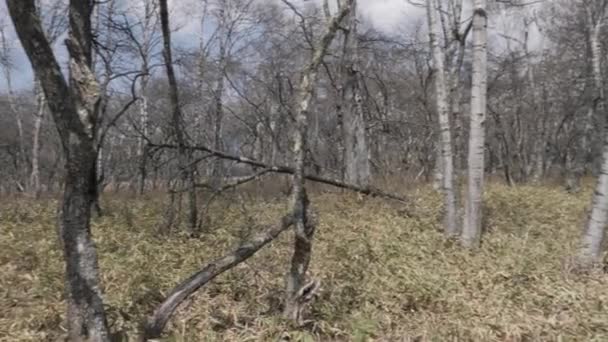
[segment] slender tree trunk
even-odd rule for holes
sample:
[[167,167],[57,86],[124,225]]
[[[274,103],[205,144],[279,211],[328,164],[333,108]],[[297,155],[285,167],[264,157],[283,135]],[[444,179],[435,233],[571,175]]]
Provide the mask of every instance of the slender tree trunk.
[[41,195],[40,172],[40,168],[39,164],[40,156],[40,135],[46,107],[46,100],[39,81],[36,78],[35,83],[35,88],[37,108],[37,113],[35,118],[32,144],[32,157],[31,161],[32,167],[30,178],[30,189],[36,199]]
[[[27,182],[25,181],[27,178],[27,156],[25,150],[25,146],[23,125],[21,113],[17,108],[16,99],[12,85],[12,80],[11,67],[8,63],[5,65],[0,65],[3,66],[6,82],[8,94],[8,102],[10,110],[14,116],[17,129],[18,147],[17,166],[16,164],[17,172],[21,172],[17,177],[20,188],[27,188]],[[0,47],[4,56],[9,56],[9,49],[3,26],[0,26],[0,40],[1,42]]]
[[456,196],[454,186],[454,171],[452,147],[453,147],[451,132],[446,80],[445,79],[444,54],[438,40],[439,36],[439,28],[437,18],[437,11],[433,0],[427,0],[427,14],[429,26],[429,35],[433,57],[436,106],[439,118],[440,138],[442,177],[442,190],[444,198],[444,232],[449,237],[454,237],[457,233],[457,219]]
[[171,36],[169,24],[169,20],[167,0],[160,0],[160,12],[162,32],[164,45],[163,54],[166,69],[170,87],[170,98],[172,109],[172,120],[174,135],[180,148],[178,151],[179,157],[179,168],[183,186],[188,189],[188,202],[189,206],[188,223],[188,231],[190,235],[195,234],[198,222],[197,199],[196,190],[194,186],[194,167],[191,162],[190,154],[185,148],[185,142],[183,118],[179,103],[179,98],[176,78],[173,66],[171,47]]
[[141,77],[139,85],[139,94],[140,98],[139,102],[140,126],[141,128],[137,143],[137,156],[138,164],[137,187],[137,193],[141,196],[145,191],[146,178],[148,177],[148,155],[146,147],[146,141],[149,137],[149,118],[148,97],[147,90],[150,77],[150,66],[149,66],[152,43],[156,29],[157,18],[156,14],[157,6],[156,2],[150,2],[144,1],[144,13],[145,13],[142,30],[142,42],[140,50],[141,66]]
[[544,175],[544,165],[545,153],[544,149],[546,136],[544,120],[544,113],[541,109],[533,67],[534,65],[529,47],[530,43],[530,35],[529,31],[530,27],[530,23],[528,19],[524,17],[524,27],[525,31],[524,36],[524,42],[526,62],[526,72],[528,80],[529,93],[531,95],[532,111],[538,117],[536,126],[537,130],[537,138],[532,141],[533,146],[532,157],[532,181],[535,183],[539,183],[542,179]]
[[[143,195],[145,189],[145,185],[147,174],[147,161],[146,140],[149,136],[148,127],[149,116],[148,111],[148,98],[146,92],[147,90],[148,76],[144,74],[141,79],[140,88],[140,115],[141,135],[138,139],[137,154],[139,162],[138,189],[139,195]],[[142,73],[147,74],[148,72],[147,62],[145,60],[142,69]]]
[[449,0],[447,12],[450,25],[450,39],[447,70],[448,70],[449,93],[448,97],[450,118],[453,129],[453,160],[455,173],[455,187],[458,188],[458,180],[465,163],[464,156],[464,147],[463,120],[460,103],[462,94],[461,90],[462,84],[462,79],[461,75],[466,47],[466,40],[471,27],[468,27],[461,33],[462,0]]
[[[600,173],[592,200],[592,207],[590,216],[585,228],[579,253],[579,259],[582,266],[589,266],[598,261],[600,257],[605,234],[606,225],[608,224],[608,121],[604,129],[604,137],[602,157],[602,164]],[[598,14],[596,12],[597,17],[594,21],[594,13],[592,13],[590,7],[587,8],[589,24],[593,25],[590,29],[590,35],[592,71],[594,83],[594,88],[595,97],[593,103],[593,109],[606,116],[604,99],[603,80],[601,73],[601,50],[600,33],[603,22],[605,10]]]
[[312,59],[302,74],[298,90],[296,113],[296,129],[294,133],[294,144],[293,149],[295,169],[292,181],[293,190],[292,195],[292,204],[295,221],[295,242],[290,271],[287,275],[285,307],[283,312],[285,317],[297,323],[301,323],[301,317],[303,306],[301,290],[305,287],[304,283],[311,256],[312,242],[315,226],[307,213],[308,202],[304,185],[305,173],[306,136],[307,135],[308,117],[319,65],[321,64],[329,46],[333,40],[340,24],[354,6],[354,0],[348,0],[341,8],[339,13],[331,19],[325,33],[314,49]]
[[474,247],[479,245],[482,227],[482,199],[484,180],[484,164],[485,130],[487,84],[487,16],[485,0],[474,0],[473,29],[473,74],[471,98],[471,107],[470,130],[468,158],[467,191],[462,238],[463,245],[467,247]]
[[350,183],[365,186],[369,185],[371,176],[369,156],[369,150],[365,120],[362,78],[360,72],[360,63],[358,41],[356,1],[355,1],[348,18],[348,28],[345,32],[344,47],[344,52],[343,79],[345,83],[343,87],[345,93],[343,103],[346,105],[343,112],[342,124],[343,136],[344,154],[343,159],[345,174],[344,180]]
[[[213,146],[215,150],[223,150],[223,119],[224,115],[223,100],[225,85],[224,73],[226,68],[226,62],[227,58],[226,54],[227,36],[228,34],[225,9],[220,5],[219,12],[219,27],[218,32],[219,52],[219,56],[216,82],[215,83],[214,95],[215,107],[213,111],[214,115]],[[217,157],[212,166],[212,182],[216,188],[221,185],[223,174],[223,161]]]

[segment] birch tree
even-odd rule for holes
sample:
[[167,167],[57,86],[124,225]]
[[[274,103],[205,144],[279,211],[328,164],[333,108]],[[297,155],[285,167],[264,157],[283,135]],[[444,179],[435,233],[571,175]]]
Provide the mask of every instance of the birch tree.
[[436,108],[439,120],[440,138],[441,160],[439,164],[441,167],[441,188],[443,193],[444,213],[444,231],[447,236],[455,236],[457,233],[457,211],[456,196],[454,186],[454,161],[452,149],[453,145],[450,123],[450,116],[449,109],[445,67],[444,66],[445,56],[439,42],[439,25],[437,17],[437,11],[434,0],[427,0],[426,4],[427,8],[427,15],[429,30],[429,35],[433,59]]
[[[312,239],[315,227],[313,218],[309,216],[308,203],[303,179],[312,177],[305,175],[305,161],[307,121],[314,90],[317,71],[342,21],[349,12],[352,0],[349,0],[336,15],[331,18],[323,35],[315,46],[311,60],[302,72],[298,88],[298,93],[294,108],[297,128],[295,132],[293,151],[295,168],[282,168],[271,166],[246,158],[230,155],[223,152],[203,147],[193,148],[210,153],[217,157],[237,161],[264,168],[259,174],[273,170],[277,171],[282,170],[293,175],[292,182],[293,188],[290,213],[282,218],[280,223],[263,232],[256,234],[232,252],[207,264],[198,272],[175,287],[147,320],[144,330],[144,338],[158,338],[166,324],[179,305],[197,290],[215,277],[239,264],[254,254],[291,226],[295,224],[295,244],[290,271],[287,276],[287,288],[284,315],[297,323],[301,323],[301,315],[303,306],[310,296],[315,287],[315,282],[304,284],[306,274],[311,255]],[[293,5],[288,0],[282,0],[293,9]],[[258,177],[254,175],[246,178],[251,179]]]
[[356,5],[356,1],[353,1],[351,10],[346,21],[346,30],[344,30],[344,39],[342,72],[344,81],[342,99],[342,122],[344,177],[346,182],[363,186],[369,185],[371,176],[368,140],[367,136],[364,97],[364,86],[361,73],[361,62],[359,56],[358,32],[357,28],[358,24]]
[[[300,80],[295,105],[295,112],[296,126],[293,143],[294,173],[292,180],[292,189],[291,204],[294,217],[295,242],[290,271],[287,273],[284,316],[300,324],[303,305],[302,299],[306,289],[309,289],[311,285],[305,286],[305,278],[311,256],[313,238],[315,227],[314,219],[308,215],[308,201],[304,182],[305,178],[305,159],[307,148],[307,143],[306,139],[308,126],[308,118],[319,66],[320,66],[327,51],[342,21],[353,9],[355,0],[347,0],[341,7],[338,13],[329,21],[326,31],[319,41],[315,44],[310,62],[303,71]],[[286,0],[282,1],[294,10],[295,6]],[[304,27],[305,29],[305,21],[302,17]]]
[[487,16],[485,0],[475,0],[473,11],[473,69],[471,99],[471,109],[468,156],[467,183],[465,210],[462,238],[463,246],[472,247],[479,245],[482,226],[482,199],[484,179],[485,129],[487,85]]
[[[183,117],[180,106],[177,81],[173,65],[171,38],[167,0],[160,0],[160,16],[161,28],[163,39],[163,55],[167,76],[169,83],[169,91],[172,115],[171,119],[172,125],[172,132],[180,149],[178,151],[179,165],[179,169],[182,185],[188,191],[188,231],[190,235],[194,234],[197,227],[198,221],[197,194],[194,185],[194,166],[191,162],[191,154],[185,149],[186,143],[186,138]],[[168,215],[167,230],[173,224],[173,201],[171,201]],[[180,191],[179,199],[181,202],[181,189]],[[169,195],[173,198],[173,194]]]
[[46,38],[33,0],[6,0],[17,33],[43,89],[60,136],[66,157],[66,170],[64,194],[59,212],[59,235],[63,250],[66,264],[66,300],[68,304],[68,333],[70,340],[77,341],[88,339],[92,341],[109,341],[109,335],[100,286],[96,249],[91,237],[90,225],[91,209],[91,195],[95,193],[97,185],[90,175],[95,173],[97,153],[95,139],[96,105],[99,100],[99,86],[91,69],[91,16],[93,4],[86,1],[70,1],[69,13],[70,19],[70,29],[67,42],[70,59],[70,79],[69,86],[62,74],[61,69]]
[[[604,238],[606,226],[608,223],[608,125],[604,129],[604,139],[602,151],[602,162],[600,174],[595,189],[592,201],[592,207],[590,215],[583,234],[581,246],[579,250],[579,260],[583,266],[589,266],[599,260],[601,254]],[[594,84],[594,97],[591,111],[597,111],[605,116],[604,89],[602,73],[602,49],[600,37],[600,33],[605,20],[607,3],[604,1],[585,1],[584,3],[587,20],[589,39],[591,54],[592,73]]]
[[142,75],[140,79],[139,88],[139,109],[140,119],[139,121],[141,133],[138,138],[137,147],[137,154],[139,161],[137,190],[140,195],[144,194],[147,175],[147,153],[145,149],[145,140],[149,135],[149,103],[147,91],[151,70],[151,58],[152,52],[156,45],[155,33],[157,28],[158,21],[157,10],[157,3],[154,1],[143,1],[143,18],[139,20],[141,24],[141,41],[139,41],[131,34],[134,43],[141,61],[140,71]]
[[[219,50],[217,64],[217,73],[213,95],[214,100],[213,117],[213,145],[216,150],[221,150],[223,146],[223,140],[222,136],[224,115],[224,106],[223,99],[225,88],[225,80],[224,73],[226,69],[227,57],[227,45],[230,38],[231,32],[228,26],[228,20],[225,6],[227,5],[224,3],[217,9],[216,18],[218,21],[218,29],[217,38]],[[221,159],[216,159],[212,166],[212,180],[217,187],[221,181],[222,167],[223,163]]]

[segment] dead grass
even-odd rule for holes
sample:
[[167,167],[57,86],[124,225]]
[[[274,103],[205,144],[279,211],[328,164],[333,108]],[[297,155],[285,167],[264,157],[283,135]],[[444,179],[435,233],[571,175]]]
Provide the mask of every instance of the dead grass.
[[[287,335],[293,341],[608,341],[608,276],[603,274],[575,275],[568,271],[568,261],[578,240],[590,192],[572,195],[551,187],[509,187],[494,184],[486,192],[486,233],[481,250],[471,253],[444,239],[439,231],[440,198],[429,188],[414,189],[409,195],[416,201],[407,212],[397,204],[377,199],[362,199],[356,195],[319,193],[312,199],[320,217],[310,274],[321,281],[322,289],[311,309],[312,324],[304,329],[293,329],[278,317],[284,274],[290,258],[291,234],[286,234],[248,261],[212,282],[181,308],[168,329],[167,341],[271,341]],[[223,253],[258,226],[252,226],[242,213],[249,213],[256,222],[273,222],[286,209],[282,203],[226,200],[211,209],[213,229],[196,241],[180,235],[162,237],[155,234],[162,204],[159,199],[137,200],[109,196],[104,202],[109,214],[94,223],[94,231],[98,245],[109,316],[113,329],[132,337],[140,321],[172,286],[209,260]],[[59,339],[64,333],[64,307],[62,299],[62,263],[54,228],[56,201],[4,200],[0,207],[0,341],[39,341]]]

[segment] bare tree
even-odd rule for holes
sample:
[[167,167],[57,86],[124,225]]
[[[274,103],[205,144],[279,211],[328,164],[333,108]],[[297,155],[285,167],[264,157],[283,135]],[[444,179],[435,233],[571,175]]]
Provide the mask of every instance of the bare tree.
[[455,174],[454,167],[452,132],[450,125],[450,118],[448,98],[448,88],[446,80],[446,71],[444,65],[445,56],[439,42],[439,24],[437,18],[437,11],[434,0],[427,0],[427,15],[429,27],[429,35],[433,58],[436,106],[439,119],[441,160],[441,172],[442,190],[444,198],[444,230],[446,235],[451,237],[457,235],[457,212],[456,195],[454,187]]
[[[583,266],[588,266],[598,261],[602,250],[606,226],[608,223],[608,127],[604,127],[604,139],[602,153],[602,164],[600,174],[595,189],[592,202],[592,207],[589,219],[586,225],[579,251],[579,259]],[[591,46],[591,56],[592,72],[594,83],[594,98],[591,110],[593,112],[597,111],[606,116],[605,111],[603,81],[601,70],[601,54],[602,48],[600,39],[600,34],[606,14],[606,9],[607,5],[606,1],[585,1],[584,3],[589,33],[589,42]]]
[[484,180],[485,129],[487,82],[487,16],[485,0],[475,0],[473,11],[473,75],[471,95],[471,110],[468,157],[467,190],[462,238],[463,246],[472,247],[479,245],[482,226],[482,200]]
[[109,335],[99,282],[99,273],[95,246],[91,237],[90,224],[92,195],[97,185],[91,175],[95,174],[96,162],[96,109],[99,99],[99,86],[91,70],[92,57],[91,16],[94,4],[83,1],[70,1],[70,28],[69,37],[66,41],[70,57],[70,87],[65,80],[45,35],[33,0],[19,1],[8,0],[7,5],[18,35],[44,91],[62,142],[66,158],[66,169],[64,195],[60,210],[59,231],[66,263],[66,296],[68,304],[68,333],[71,340],[109,341]]
[[[194,167],[191,162],[191,154],[184,148],[186,145],[186,139],[183,118],[179,101],[178,88],[174,70],[171,48],[171,36],[169,24],[168,6],[166,0],[160,0],[160,17],[164,46],[163,54],[167,75],[169,82],[170,98],[172,110],[172,125],[173,133],[180,148],[178,152],[179,156],[179,166],[183,184],[188,190],[188,203],[189,207],[188,224],[189,233],[193,236],[197,227],[198,221],[197,194],[194,185]],[[173,209],[173,202],[171,205],[168,222],[169,228],[172,223]]]
[[[227,14],[223,4],[217,9],[218,31],[217,38],[219,51],[217,65],[217,75],[215,80],[213,118],[213,145],[215,149],[219,150],[223,149],[222,137],[224,114],[224,106],[223,99],[225,88],[225,75],[227,59],[227,45],[230,38],[232,29],[228,24]],[[216,159],[212,168],[212,175],[213,181],[218,187],[221,180],[223,171],[221,159]]]
[[[213,278],[237,265],[251,256],[291,226],[295,224],[296,238],[291,270],[287,279],[287,295],[284,315],[299,323],[301,319],[302,305],[312,289],[311,285],[304,285],[304,279],[310,259],[312,233],[314,232],[314,224],[308,210],[308,203],[304,186],[305,172],[304,174],[307,120],[310,108],[317,71],[338,29],[341,22],[349,12],[352,0],[350,0],[330,21],[323,35],[315,46],[311,60],[307,67],[303,70],[298,89],[298,100],[296,106],[297,129],[293,150],[294,154],[295,168],[289,171],[294,174],[293,181],[292,207],[289,214],[282,218],[280,223],[263,232],[255,235],[232,252],[208,264],[195,274],[177,286],[158,307],[146,323],[144,338],[156,338],[161,334],[167,322],[180,303]],[[218,157],[229,158],[227,154],[207,149]],[[270,170],[263,170],[251,177],[246,177],[245,181],[253,179]],[[248,159],[233,157],[244,162],[256,163]],[[291,8],[292,4],[284,0]]]
[[[296,322],[301,322],[302,303],[301,299],[306,275],[311,256],[312,243],[315,227],[314,221],[308,214],[308,202],[304,184],[305,176],[305,157],[307,149],[306,141],[308,125],[308,118],[316,80],[318,69],[330,45],[333,40],[341,22],[353,8],[355,0],[349,0],[342,4],[338,14],[329,21],[326,31],[314,48],[311,60],[304,70],[301,76],[295,103],[296,130],[294,136],[293,149],[295,170],[292,182],[292,208],[295,220],[295,242],[290,271],[287,276],[286,287],[286,296],[284,312],[284,316]],[[282,1],[296,11],[294,5],[286,0]]]
[[350,183],[365,186],[369,185],[371,177],[368,140],[366,126],[364,87],[361,70],[362,66],[359,55],[359,48],[358,23],[356,5],[356,1],[354,1],[349,15],[344,33],[343,59],[341,68],[344,85],[342,87],[343,92],[341,109],[342,113],[342,133],[344,173],[344,180]]

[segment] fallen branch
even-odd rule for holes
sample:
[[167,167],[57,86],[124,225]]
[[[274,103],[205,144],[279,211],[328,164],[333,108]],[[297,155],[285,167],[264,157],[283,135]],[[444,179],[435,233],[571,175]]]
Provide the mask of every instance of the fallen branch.
[[[317,175],[306,173],[303,178],[311,181],[329,185],[340,188],[349,190],[374,197],[382,197],[404,202],[408,202],[407,198],[399,195],[386,192],[370,186],[366,187],[362,187],[357,185],[346,183],[339,180],[327,178]],[[205,146],[186,146],[183,148],[198,151],[203,151],[217,157],[266,169],[270,172],[288,174],[294,174],[295,169],[291,167],[279,165],[270,165],[256,160],[241,156],[229,154],[221,151],[214,150]],[[149,146],[158,149],[178,149],[180,146],[169,144],[149,144]]]
[[[246,176],[230,178],[230,182],[215,190],[214,191],[214,195],[236,187],[258,179],[262,176],[272,171],[268,168],[260,171],[254,174]],[[204,188],[212,188],[212,186],[207,183],[194,184],[195,187]]]
[[294,221],[292,213],[282,218],[281,222],[267,230],[254,235],[251,239],[243,243],[237,248],[224,256],[209,263],[198,272],[193,275],[174,288],[171,292],[148,319],[144,327],[143,336],[144,340],[152,339],[160,337],[165,326],[178,306],[186,299],[204,285],[219,275],[241,263],[253,255],[263,247],[272,241],[291,226]]

